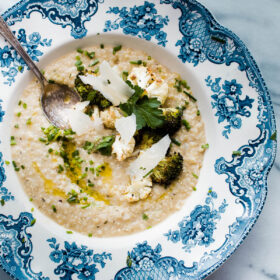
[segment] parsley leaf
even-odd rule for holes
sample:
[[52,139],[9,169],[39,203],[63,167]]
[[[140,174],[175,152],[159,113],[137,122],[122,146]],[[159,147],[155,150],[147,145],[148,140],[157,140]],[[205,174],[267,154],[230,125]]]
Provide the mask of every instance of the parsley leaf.
[[115,140],[115,136],[105,136],[101,138],[101,139],[98,143],[95,148],[95,151],[99,151],[102,155],[111,155],[112,151],[112,146]]
[[146,126],[147,126],[153,129],[160,127],[164,124],[164,117],[161,109],[159,108],[161,104],[156,98],[148,98],[147,96],[141,97],[144,91],[143,89],[138,86],[134,86],[129,80],[127,83],[130,87],[134,89],[134,94],[130,98],[127,103],[120,104],[120,109],[129,116],[133,113],[136,115],[137,130],[139,130]]

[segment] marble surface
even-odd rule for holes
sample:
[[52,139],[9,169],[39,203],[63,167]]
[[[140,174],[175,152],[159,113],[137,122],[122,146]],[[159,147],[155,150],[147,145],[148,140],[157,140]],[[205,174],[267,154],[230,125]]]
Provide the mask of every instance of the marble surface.
[[[271,95],[277,121],[277,128],[280,124],[280,55],[279,51],[280,43],[280,0],[273,0],[200,0],[212,13],[220,23],[235,32],[245,43],[258,63]],[[247,238],[241,246],[229,260],[217,271],[207,279],[211,280],[266,280],[270,279],[275,280],[280,280],[280,220],[279,216],[280,210],[280,190],[279,186],[280,178],[280,155],[278,154],[274,165],[268,179],[269,194],[262,213],[257,223]],[[0,14],[5,9],[11,6],[17,0],[0,0]],[[9,280],[12,279],[0,269],[0,280]]]

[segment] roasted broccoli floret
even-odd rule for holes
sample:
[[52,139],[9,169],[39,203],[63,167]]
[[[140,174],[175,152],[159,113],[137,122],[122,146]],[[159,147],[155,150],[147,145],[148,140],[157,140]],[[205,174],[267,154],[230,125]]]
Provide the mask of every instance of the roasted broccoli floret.
[[178,131],[180,129],[182,120],[183,111],[179,108],[164,108],[163,110],[162,108],[163,114],[165,119],[164,124],[159,130],[162,134],[167,134],[171,135]]
[[90,101],[90,105],[96,105],[98,106],[100,110],[105,110],[103,109],[107,108],[113,104],[103,96],[100,92],[95,90],[88,84],[84,84],[79,77],[80,74],[79,73],[76,77],[75,82],[75,88],[80,95],[82,99],[82,101]]
[[157,183],[166,186],[170,185],[172,182],[174,180],[179,176],[182,171],[183,167],[183,158],[181,154],[176,152],[172,155],[167,156],[161,161],[158,164],[153,170],[151,176],[153,183]]
[[164,135],[162,133],[158,133],[158,131],[144,128],[136,133],[135,137],[138,149],[145,150],[149,148],[154,144],[158,142]]

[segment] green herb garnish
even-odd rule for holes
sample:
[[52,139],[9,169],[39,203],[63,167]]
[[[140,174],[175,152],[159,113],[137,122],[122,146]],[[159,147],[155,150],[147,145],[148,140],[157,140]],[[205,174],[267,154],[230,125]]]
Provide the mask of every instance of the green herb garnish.
[[189,90],[190,88],[187,83],[186,80],[176,79],[175,80],[174,88],[176,88],[178,92],[182,92],[183,89],[185,89]]
[[3,199],[1,199],[1,206],[4,206],[5,204],[5,200]]
[[276,131],[270,136],[270,140],[276,141],[277,137],[277,135]]
[[194,102],[198,101],[197,100],[193,95],[186,91],[182,91]]
[[13,136],[11,136],[10,139],[10,145],[12,146],[16,145],[15,137]]
[[184,119],[183,121],[182,119],[182,123],[185,127],[188,132],[191,128],[191,126],[188,121]]
[[124,81],[128,81],[127,80],[129,73],[127,71],[123,71],[122,74],[122,78]]
[[30,224],[32,226],[36,223],[36,219],[33,219]]
[[89,67],[92,67],[98,64],[99,62],[99,60],[98,59],[94,60],[90,65],[89,63]]
[[161,106],[160,100],[159,102],[157,98],[149,98],[146,96],[141,97],[144,90],[138,86],[134,86],[130,81],[126,81],[129,86],[134,89],[134,93],[129,99],[127,103],[120,104],[120,109],[129,116],[133,113],[136,115],[137,131],[146,126],[155,129],[161,127],[164,123],[164,117],[161,109],[158,108]]
[[73,232],[71,231],[66,231],[67,234],[73,234]]
[[83,54],[84,52],[80,47],[79,49],[78,47],[77,52]]
[[181,146],[181,143],[177,140],[174,138],[170,138],[172,143],[173,143],[178,146]]
[[53,205],[51,206],[54,213],[58,212],[57,211],[57,209],[55,205]]
[[147,215],[144,213],[143,212],[142,219],[144,220],[148,220],[149,219],[148,215]]
[[197,174],[193,173],[192,172],[193,177],[197,179],[199,178]]
[[103,49],[104,49],[104,44],[100,44],[100,48]]
[[117,52],[121,50],[122,49],[122,45],[117,45],[119,46],[115,46],[113,49],[113,53],[115,56],[116,52]]
[[204,149],[208,149],[209,148],[209,144],[207,143],[200,146],[202,147],[200,148]]
[[32,124],[31,119],[32,118],[28,118],[26,122],[26,125],[31,125]]
[[111,136],[105,136],[101,138],[95,147],[95,151],[99,151],[102,155],[111,155],[112,151],[112,146],[115,140],[115,136],[113,135]]
[[130,64],[137,65],[141,65],[142,64],[142,60],[137,60],[135,61],[130,61]]
[[233,151],[232,154],[232,156],[241,156],[241,151]]

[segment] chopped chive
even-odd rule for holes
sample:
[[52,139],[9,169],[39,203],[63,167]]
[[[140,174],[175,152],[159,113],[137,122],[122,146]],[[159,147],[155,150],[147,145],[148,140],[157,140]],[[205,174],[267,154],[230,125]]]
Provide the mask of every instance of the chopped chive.
[[196,191],[198,189],[195,187],[193,187],[193,191]]
[[182,91],[193,101],[196,102],[197,100],[194,96],[186,91]]
[[48,83],[53,84],[55,83],[55,81],[51,79],[50,80],[49,78]]
[[8,165],[11,163],[9,161],[5,161],[5,164]]
[[97,68],[96,69],[93,73],[96,74],[99,72],[99,67]]
[[143,61],[143,66],[147,67],[145,66],[147,66],[147,62]]
[[111,82],[108,78],[107,80],[107,83],[110,84],[111,84]]
[[199,116],[200,116],[200,110],[197,110],[196,115]]
[[137,60],[135,61],[130,61],[130,64],[139,65],[143,64],[142,63],[142,60]]
[[104,44],[100,44],[100,48],[103,49],[104,49]]
[[212,193],[212,188],[210,188],[208,192],[208,193]]
[[55,205],[53,205],[51,206],[54,213],[58,212],[57,211],[57,209]]
[[197,175],[194,173],[192,173],[193,177],[197,179],[199,178],[198,175]]
[[5,200],[3,199],[1,199],[1,206],[4,206],[5,204]]
[[88,237],[92,237],[93,235],[94,234],[90,233],[89,232]]
[[33,198],[29,198],[29,201],[32,202],[33,200]]
[[93,59],[95,56],[95,52],[91,52],[85,51],[85,55],[91,59]]
[[58,173],[62,173],[64,170],[63,166],[60,164],[59,163],[57,171]]
[[89,208],[88,207],[92,204],[89,203],[87,204],[86,205],[81,207],[83,209]]
[[23,103],[21,102],[23,101],[19,100],[18,105],[19,106]]
[[17,117],[20,117],[21,116],[21,112],[18,112],[17,115]]
[[223,39],[212,35],[211,38],[212,40],[218,42],[222,44],[226,44],[226,41]]
[[76,56],[75,59],[77,60],[81,60],[81,57],[80,56]]
[[27,104],[25,103],[23,103],[23,108],[26,109],[27,108]]
[[81,65],[82,65],[82,61],[81,60],[77,60],[75,63],[75,67],[76,65],[77,67]]
[[31,118],[28,118],[26,122],[26,125],[31,125],[32,121],[31,123]]
[[181,144],[179,141],[174,138],[171,138],[171,142],[178,146],[182,145]]
[[142,218],[144,220],[148,220],[149,218],[147,214],[143,213]]
[[89,67],[92,67],[98,64],[99,62],[99,60],[98,59],[94,60],[90,65],[89,63]]
[[113,49],[113,53],[115,56],[116,52],[117,52],[121,50],[122,49],[122,45],[117,45],[119,46],[115,46]]
[[276,141],[277,135],[276,131],[271,135],[270,140]]
[[32,226],[36,223],[36,219],[33,219],[30,224]]
[[23,165],[20,166],[22,167],[20,168],[25,169],[25,166]]
[[88,183],[89,188],[90,187],[94,187],[94,184],[92,183]]
[[200,146],[202,147],[200,148],[204,149],[208,149],[209,148],[209,144],[207,143]]
[[71,231],[66,231],[67,234],[73,234],[73,232]]
[[15,137],[13,136],[11,136],[10,141],[10,145],[12,146],[16,145]]
[[78,47],[77,52],[83,54],[84,52],[80,47],[79,49]]
[[153,226],[149,226],[145,229],[151,229],[152,227]]
[[31,208],[31,212],[34,212],[34,208]]
[[84,70],[86,68],[82,65],[78,66],[77,65],[77,70],[80,72]]
[[122,74],[122,78],[125,82],[126,81],[129,74],[127,71],[123,71]]
[[51,149],[50,147],[48,150],[48,153],[52,153],[53,151],[52,147]]
[[151,60],[151,56],[148,56],[147,59],[150,60]]
[[41,137],[40,136],[39,141],[40,141],[44,143],[48,142],[45,140],[47,139],[45,139]]
[[182,123],[185,127],[188,132],[191,128],[191,126],[187,120],[183,119],[182,122]]
[[241,151],[233,151],[232,154],[232,156],[241,156]]
[[41,72],[43,75],[45,74],[45,70],[42,69]]
[[21,72],[23,68],[24,67],[20,65],[19,67],[18,65],[18,71]]
[[19,125],[17,124],[13,126],[16,128],[19,128]]

